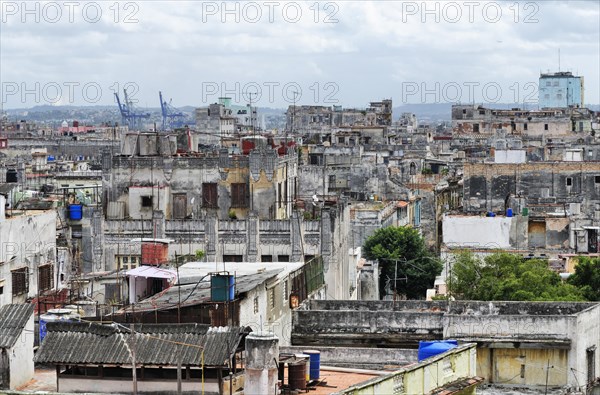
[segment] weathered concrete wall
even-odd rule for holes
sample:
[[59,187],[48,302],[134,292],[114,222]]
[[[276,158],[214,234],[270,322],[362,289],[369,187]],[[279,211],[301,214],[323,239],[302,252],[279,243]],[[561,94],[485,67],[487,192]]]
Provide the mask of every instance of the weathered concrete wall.
[[575,378],[578,383],[588,383],[588,358],[593,358],[593,361],[589,362],[594,368],[596,378],[600,377],[600,305],[597,304],[581,312],[577,317],[577,334],[582,334],[579,336],[575,336],[573,340],[573,346],[570,351],[569,356],[569,368],[574,373],[570,376]]
[[572,335],[571,329],[576,323],[576,316],[510,315],[463,315],[445,314],[443,319],[444,331],[444,338],[455,338],[467,341],[486,341],[494,343],[504,341],[527,342],[550,342],[560,346],[569,347]]
[[[0,262],[4,262],[0,267],[0,280],[4,280],[4,291],[0,298],[0,305],[12,303],[24,303],[29,298],[35,297],[38,292],[38,267],[43,264],[50,263],[55,264],[56,244],[56,220],[57,214],[55,210],[40,212],[30,211],[25,214],[6,219],[0,222]],[[27,292],[13,296],[12,291],[13,287],[11,271],[27,267],[29,288]]]
[[569,377],[573,375],[569,372],[568,355],[569,351],[562,349],[539,349],[517,348],[477,348],[477,375],[484,378],[487,383],[502,385],[517,385],[532,388],[544,389],[546,382],[546,372],[549,371],[548,378],[548,386],[553,387],[563,387],[569,385]]
[[103,149],[112,150],[117,154],[120,150],[120,141],[113,142],[109,139],[101,140],[74,140],[73,137],[66,137],[52,136],[54,137],[43,139],[39,137],[34,138],[10,139],[9,149],[2,152],[8,153],[11,156],[19,155],[24,157],[31,156],[31,149],[36,148],[47,148],[47,154],[54,156],[58,159],[73,160],[80,156],[93,159],[99,159]]
[[600,185],[595,177],[600,173],[600,164],[596,162],[529,162],[531,163],[512,164],[464,163],[464,210],[468,212],[480,212],[484,210],[499,211],[504,211],[506,197],[510,194],[517,195],[523,191],[522,195],[525,199],[525,208],[536,204],[582,202],[582,212],[592,216],[595,209],[595,203],[600,202]]
[[526,150],[495,150],[494,163],[526,163]]
[[[404,366],[415,363],[418,359],[418,349],[388,348],[369,348],[327,347],[319,346],[317,347],[311,347],[311,349],[320,351],[320,357],[321,365],[362,369],[381,369]],[[296,346],[281,347],[279,352],[286,353],[302,353],[308,347]]]
[[448,246],[461,246],[477,248],[511,248],[510,233],[511,227],[514,217],[486,217],[464,216],[444,216],[442,225],[443,237],[443,243]]
[[[135,197],[127,198],[133,188],[138,187],[152,188],[163,191],[166,195],[157,196],[150,210],[161,209],[168,219],[172,218],[174,195],[182,196],[182,202],[185,216],[201,217],[214,212],[222,219],[229,218],[231,210],[240,218],[246,218],[250,210],[254,211],[263,219],[283,219],[291,216],[293,198],[296,189],[297,155],[278,156],[274,150],[267,153],[258,153],[247,156],[233,156],[215,152],[196,157],[132,157],[116,156],[111,158],[110,153],[105,154],[103,166],[103,185],[105,205],[111,202],[124,202],[126,206],[125,214],[134,219],[141,218],[138,204],[139,198]],[[217,184],[217,207],[210,207],[203,194],[203,188],[209,188],[208,184]],[[246,195],[241,197],[243,201],[235,204],[232,196],[234,183],[246,184]]]
[[[326,343],[351,347],[369,345],[399,345],[398,337],[403,338],[402,346],[415,346],[418,340],[441,338],[477,343],[482,354],[478,357],[478,375],[495,384],[523,384],[534,387],[544,385],[548,360],[551,366],[551,385],[578,388],[586,379],[588,352],[600,343],[600,303],[546,302],[444,302],[404,301],[398,302],[376,301],[309,301],[293,312],[292,345],[311,346]],[[594,354],[594,366],[599,366],[598,354]],[[577,375],[564,373],[573,370],[580,371]]]
[[[462,379],[475,377],[476,373],[476,350],[474,344],[466,344],[427,359],[413,366],[399,370],[391,374],[372,379],[366,382],[355,385],[336,394],[358,395],[363,394],[393,394],[397,393],[414,394],[427,394],[446,385]],[[474,393],[474,388],[462,394]]]
[[21,334],[17,340],[13,348],[9,351],[10,377],[10,389],[14,389],[26,383],[33,378],[34,373],[33,350],[35,334],[34,327],[34,318],[32,313]]
[[414,343],[418,340],[433,340],[442,338],[442,321],[443,313],[434,313],[387,311],[385,315],[378,311],[346,311],[342,310],[334,311],[322,310],[312,311],[294,310],[292,314],[292,345],[313,345],[332,344],[337,346],[368,345],[380,344],[385,339],[386,344],[399,346]]

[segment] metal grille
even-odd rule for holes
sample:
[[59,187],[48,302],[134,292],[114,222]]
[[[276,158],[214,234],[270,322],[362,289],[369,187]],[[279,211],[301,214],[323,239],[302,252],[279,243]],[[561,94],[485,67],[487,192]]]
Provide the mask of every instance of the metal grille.
[[19,269],[14,270],[11,272],[12,278],[12,295],[16,296],[20,295],[29,291],[29,274],[28,267],[24,267]]

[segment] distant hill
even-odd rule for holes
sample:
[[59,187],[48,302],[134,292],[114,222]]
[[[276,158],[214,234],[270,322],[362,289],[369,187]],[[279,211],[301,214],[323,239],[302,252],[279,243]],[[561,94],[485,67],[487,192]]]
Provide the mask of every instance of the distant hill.
[[[54,124],[67,120],[75,120],[97,124],[107,122],[122,122],[117,105],[74,106],[70,105],[61,106],[41,105],[28,108],[4,110],[11,120],[19,120],[23,119],[38,122],[42,122]],[[415,113],[421,122],[435,122],[451,120],[451,111],[452,103],[439,103],[435,104],[404,104],[393,108],[394,120],[398,119],[403,112]],[[259,116],[278,117],[284,117],[287,108],[258,107]],[[483,105],[487,107],[503,109],[516,108],[523,108],[523,103],[492,103]],[[158,121],[162,118],[160,108],[151,108],[140,108],[140,111],[151,112],[151,121]],[[178,108],[193,117],[195,106],[184,106]],[[586,106],[595,111],[600,111],[600,104],[595,104]],[[525,109],[537,109],[537,104],[525,105]]]

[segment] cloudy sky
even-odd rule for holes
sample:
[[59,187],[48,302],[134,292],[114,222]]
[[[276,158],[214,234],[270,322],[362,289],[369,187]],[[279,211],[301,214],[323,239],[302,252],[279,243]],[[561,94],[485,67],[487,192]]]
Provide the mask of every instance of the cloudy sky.
[[555,71],[559,69],[585,76],[585,103],[600,103],[600,1],[426,1],[385,1],[369,2],[347,1],[258,1],[254,2],[148,1],[75,1],[27,2],[2,0],[0,32],[0,80],[2,84],[1,101],[5,109],[45,104],[114,104],[114,92],[126,89],[140,107],[157,107],[159,90],[177,106],[191,105],[198,106],[217,101],[218,96],[229,96],[241,104],[251,100],[261,106],[284,107],[291,103],[363,106],[374,99],[392,98],[395,105],[406,103],[467,102],[537,102],[537,83],[540,72]]

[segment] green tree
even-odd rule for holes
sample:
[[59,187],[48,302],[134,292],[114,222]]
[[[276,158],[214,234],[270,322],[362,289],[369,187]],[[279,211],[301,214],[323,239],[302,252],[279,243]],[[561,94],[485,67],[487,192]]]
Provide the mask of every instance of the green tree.
[[578,257],[578,263],[575,268],[575,272],[568,278],[568,283],[573,285],[579,288],[587,300],[592,301],[600,301],[600,258]]
[[577,287],[563,282],[558,274],[549,269],[546,261],[540,260],[526,260],[520,255],[504,253],[496,253],[488,256],[483,259],[475,256],[469,251],[458,253],[452,269],[452,274],[448,285],[451,293],[456,299],[471,300],[482,300],[489,301],[494,300],[517,301],[579,301],[584,300],[583,294]]
[[[378,230],[364,242],[363,251],[366,258],[372,260],[378,260],[381,269],[380,280],[380,290],[381,296],[385,296],[385,289],[388,279],[401,278],[406,278],[406,281],[390,282],[392,289],[396,286],[397,293],[406,295],[407,299],[424,299],[427,289],[433,287],[436,276],[440,274],[442,269],[442,263],[428,251],[422,238],[416,229],[404,227],[387,227]],[[397,266],[397,273],[394,272]]]

